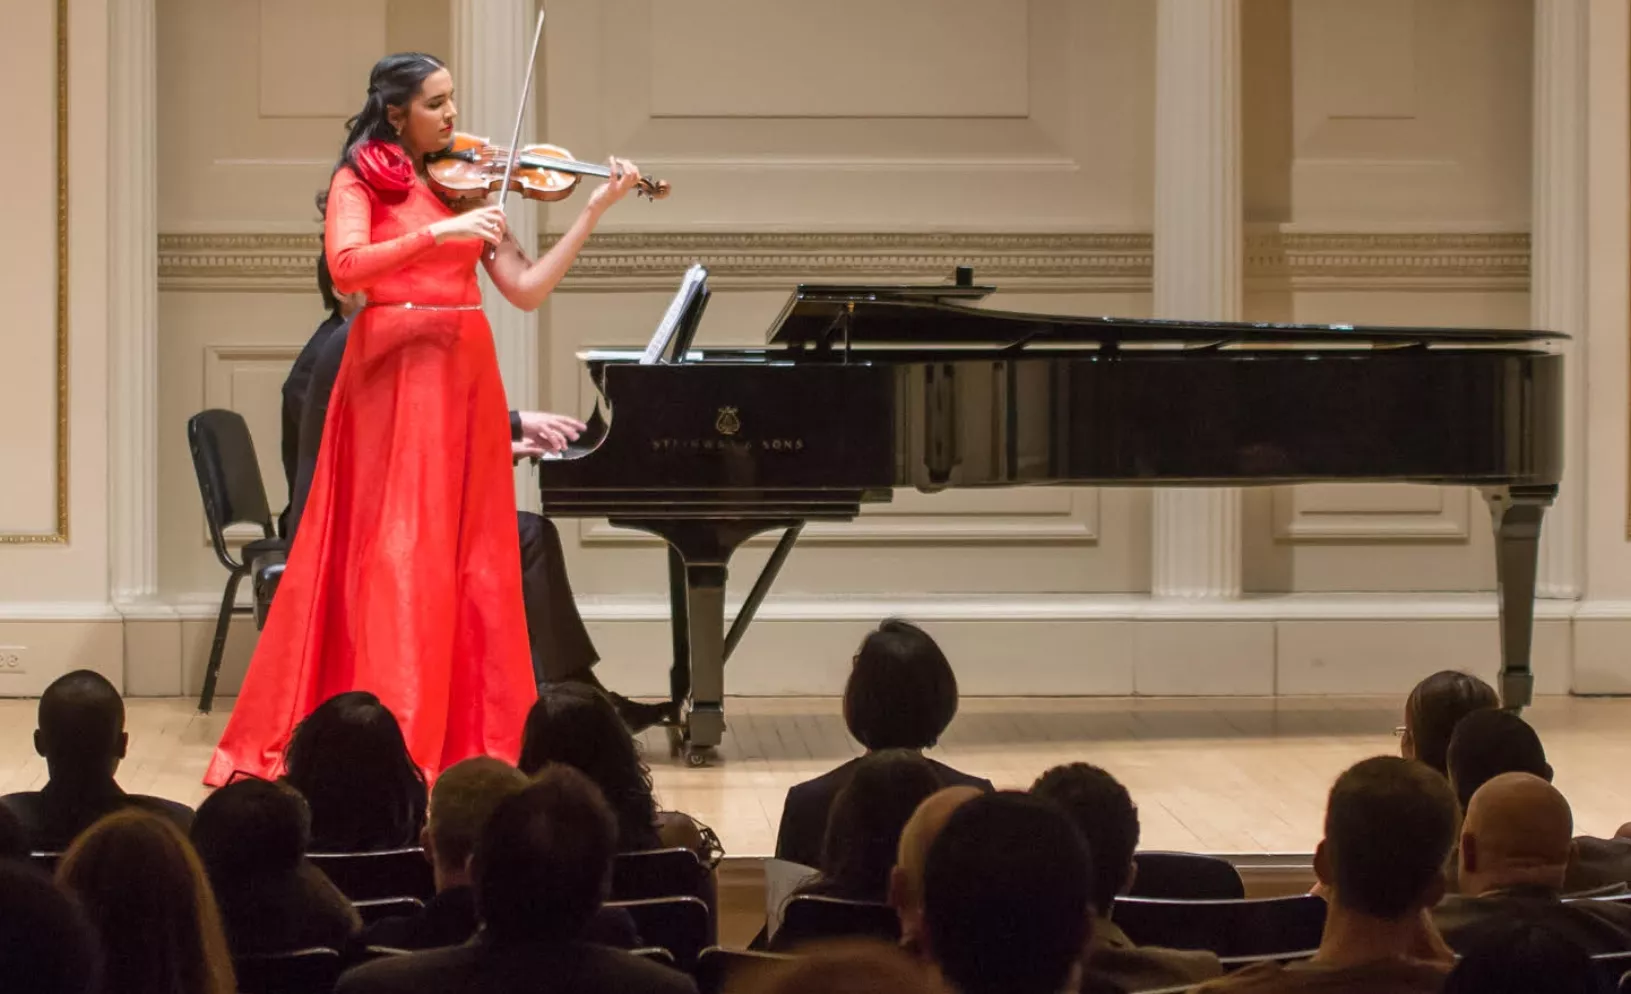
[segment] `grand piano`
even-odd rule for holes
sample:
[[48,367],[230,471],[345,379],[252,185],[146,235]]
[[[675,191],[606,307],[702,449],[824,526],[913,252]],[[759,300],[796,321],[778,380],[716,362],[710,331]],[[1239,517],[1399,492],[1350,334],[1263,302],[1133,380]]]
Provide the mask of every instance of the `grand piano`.
[[[797,285],[760,348],[692,348],[709,296],[706,270],[693,266],[646,348],[583,353],[599,395],[585,435],[565,452],[538,464],[543,510],[554,517],[592,516],[667,540],[673,634],[671,746],[693,766],[707,765],[724,732],[724,667],[807,521],[853,520],[864,504],[890,501],[893,489],[1019,486],[1255,486],[1327,481],[1385,481],[1476,486],[1487,499],[1495,531],[1503,703],[1519,709],[1531,701],[1530,650],[1538,543],[1543,513],[1556,496],[1562,469],[1563,362],[1547,343],[1566,336],[1540,331],[1273,324],[1058,316],[1013,312],[980,304],[995,288],[978,285],[963,267],[946,283],[923,285]],[[724,599],[729,559],[742,542],[770,530],[781,538],[727,630]]]

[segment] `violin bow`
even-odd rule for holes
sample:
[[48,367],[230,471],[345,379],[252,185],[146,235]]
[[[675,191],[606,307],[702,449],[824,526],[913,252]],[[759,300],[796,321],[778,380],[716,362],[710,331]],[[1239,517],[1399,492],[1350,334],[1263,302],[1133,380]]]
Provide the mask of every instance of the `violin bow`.
[[[518,101],[518,109],[500,191],[499,207],[502,213],[506,213],[506,201],[514,168],[518,161],[520,153],[519,140],[532,85],[535,62],[546,12],[540,8],[538,15],[524,82]],[[489,246],[488,258],[496,256],[496,246]]]

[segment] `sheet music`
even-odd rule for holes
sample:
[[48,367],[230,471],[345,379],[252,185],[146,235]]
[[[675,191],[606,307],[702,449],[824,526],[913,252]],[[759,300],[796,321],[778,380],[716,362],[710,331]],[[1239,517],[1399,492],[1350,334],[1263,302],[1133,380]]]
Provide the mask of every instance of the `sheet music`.
[[667,348],[678,328],[680,320],[690,302],[696,297],[697,289],[707,276],[707,270],[700,264],[693,264],[684,275],[680,286],[646,348],[639,363],[644,364],[655,364]]
[[815,868],[794,862],[773,858],[762,861],[765,880],[766,912],[766,938],[773,938],[780,926],[783,906],[800,884],[820,874]]

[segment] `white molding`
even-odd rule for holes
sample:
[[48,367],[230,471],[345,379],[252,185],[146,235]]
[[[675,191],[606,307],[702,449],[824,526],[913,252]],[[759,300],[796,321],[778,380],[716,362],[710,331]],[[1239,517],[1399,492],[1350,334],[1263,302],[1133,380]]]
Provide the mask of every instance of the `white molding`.
[[1279,487],[1271,496],[1273,536],[1276,540],[1290,542],[1367,542],[1390,543],[1461,542],[1470,539],[1472,491],[1468,488],[1436,487],[1441,507],[1432,512],[1344,508],[1338,500],[1333,507],[1309,500],[1309,487]]
[[[1159,318],[1237,320],[1243,309],[1244,236],[1241,183],[1240,42],[1240,0],[1156,0],[1153,315]],[[1151,539],[1151,591],[1159,597],[1219,599],[1239,598],[1242,590],[1242,494],[1238,488],[1162,489],[1152,494]]]
[[[1163,599],[1139,594],[920,594],[852,596],[772,595],[759,608],[757,619],[781,621],[834,621],[872,623],[891,615],[922,621],[986,622],[1107,621],[1399,621],[1490,620],[1497,616],[1494,594],[1397,593],[1393,594],[1251,594],[1229,601]],[[214,620],[219,607],[219,594],[199,593],[116,605],[99,601],[0,602],[0,621],[131,621]],[[666,622],[670,613],[667,595],[587,595],[576,598],[583,617],[590,622]],[[1536,620],[1631,620],[1631,600],[1537,601]],[[731,598],[726,605],[728,615],[740,608],[740,598]]]
[[159,362],[158,319],[156,21],[155,0],[111,0],[109,7],[109,105],[108,160],[111,164],[108,210],[108,284],[107,307],[110,393],[108,419],[110,586],[116,600],[149,598],[158,590],[158,398]]
[[[710,267],[710,285],[720,289],[787,288],[796,283],[864,279],[931,281],[945,278],[959,265],[973,266],[976,278],[1009,290],[1148,293],[1152,288],[1153,238],[1149,232],[1107,230],[1086,232],[785,232],[763,231],[604,232],[593,235],[561,286],[561,291],[671,290],[684,269],[697,260]],[[1406,231],[1311,230],[1285,225],[1250,231],[1245,238],[1243,266],[1248,289],[1310,291],[1381,291],[1385,290],[1520,291],[1528,288],[1529,234],[1520,230],[1465,230],[1452,226]],[[158,287],[165,291],[310,292],[311,268],[318,249],[317,234],[177,232],[158,236]],[[546,250],[552,236],[544,235],[539,247]]]
[[1589,38],[1587,0],[1537,0],[1534,4],[1532,193],[1531,202],[1533,240],[1530,309],[1532,326],[1569,334],[1572,338],[1558,346],[1564,357],[1564,471],[1557,500],[1547,515],[1541,535],[1536,594],[1549,598],[1579,598],[1584,582],[1586,499],[1586,378],[1583,371],[1588,360],[1588,206],[1587,201],[1588,113],[1586,97]]

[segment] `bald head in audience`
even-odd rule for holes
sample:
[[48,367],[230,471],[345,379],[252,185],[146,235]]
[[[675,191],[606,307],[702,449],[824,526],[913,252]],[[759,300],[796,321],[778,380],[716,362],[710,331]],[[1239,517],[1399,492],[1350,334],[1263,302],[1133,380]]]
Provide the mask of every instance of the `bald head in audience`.
[[902,830],[895,867],[891,872],[889,902],[900,918],[903,942],[910,948],[917,948],[922,930],[922,908],[923,876],[928,852],[934,840],[953,812],[962,804],[981,795],[982,791],[974,787],[956,786],[943,789],[931,795],[920,804]]
[[1468,804],[1461,835],[1459,880],[1463,894],[1476,895],[1520,885],[1535,885],[1561,890],[1572,847],[1572,813],[1564,796],[1546,780],[1528,773],[1505,773],[1490,779],[1473,794]]

